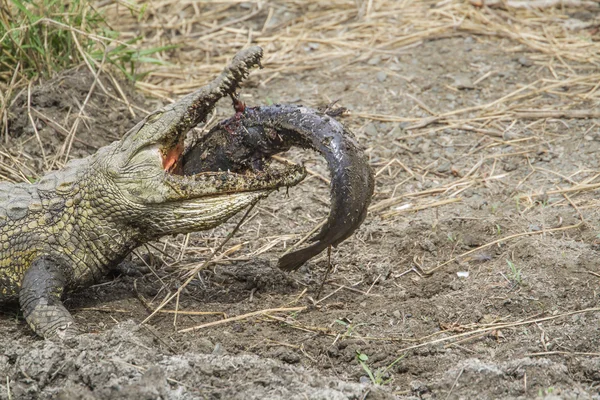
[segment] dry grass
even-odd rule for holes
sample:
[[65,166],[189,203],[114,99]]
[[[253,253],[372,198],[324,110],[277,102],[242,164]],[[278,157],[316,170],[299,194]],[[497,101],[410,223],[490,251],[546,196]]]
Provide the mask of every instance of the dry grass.
[[[500,37],[493,45],[501,45],[507,53],[527,54],[537,71],[549,71],[553,79],[538,79],[490,102],[447,112],[425,104],[415,97],[415,101],[429,116],[421,117],[399,114],[375,114],[367,103],[351,115],[352,124],[360,125],[370,121],[408,122],[407,135],[398,135],[398,142],[451,128],[474,132],[489,139],[486,146],[471,151],[470,156],[495,146],[511,144],[515,149],[514,153],[489,155],[479,158],[466,171],[457,171],[456,179],[431,189],[408,193],[401,190],[407,181],[424,181],[428,169],[412,170],[397,159],[380,160],[373,164],[382,186],[371,208],[372,214],[392,219],[400,214],[459,202],[463,190],[505,178],[505,174],[480,169],[485,163],[511,157],[528,158],[536,151],[539,140],[510,140],[505,135],[510,129],[527,127],[553,119],[598,117],[597,107],[600,96],[600,43],[594,40],[596,26],[566,26],[566,10],[557,8],[538,10],[478,8],[465,1],[338,1],[319,4],[296,1],[281,1],[276,3],[224,1],[212,5],[172,1],[152,2],[141,24],[128,16],[118,2],[102,8],[118,24],[125,39],[142,34],[147,40],[146,46],[178,45],[178,50],[162,55],[170,65],[153,70],[137,87],[145,93],[164,99],[173,99],[207,82],[236,51],[251,43],[263,46],[265,50],[264,70],[254,72],[252,76],[265,86],[273,79],[293,79],[298,72],[319,71],[324,64],[335,65],[333,72],[362,64],[376,56],[388,62],[381,69],[393,75],[394,58],[399,54],[410,52],[425,41],[473,35],[480,42]],[[546,319],[533,320],[487,327],[468,327],[469,332],[436,340],[423,340],[405,350],[437,343],[466,338],[523,324],[536,323]],[[597,176],[586,174],[581,182],[574,180],[575,174],[568,185],[544,193],[578,196],[598,187]],[[246,316],[266,315],[267,319],[307,331],[327,333],[329,329],[301,325],[268,314],[269,310],[250,313]],[[279,247],[283,242],[294,237],[263,238],[263,245],[248,257]],[[579,225],[511,235],[475,249],[470,253],[514,237],[577,228]],[[540,193],[518,193],[518,186],[515,193],[527,204],[533,204]],[[482,71],[475,84],[479,84],[500,71]],[[441,262],[428,272],[449,264],[469,254],[466,253]],[[561,109],[549,108],[546,100],[549,95],[559,99],[554,104],[562,104]],[[403,181],[397,180],[399,171],[409,176]],[[293,17],[281,18],[284,13]]]
[[[424,105],[431,117],[419,118],[390,114],[373,114],[367,104],[352,115],[357,119],[414,123],[407,128],[419,136],[450,127],[500,135],[510,125],[524,120],[554,118],[588,118],[597,116],[599,111],[589,106],[598,101],[600,74],[596,72],[600,64],[600,45],[594,40],[598,27],[592,23],[573,26],[567,24],[567,9],[548,7],[541,10],[482,8],[465,1],[365,1],[337,0],[323,4],[298,1],[280,1],[276,2],[224,0],[214,3],[167,1],[147,3],[99,2],[96,8],[104,14],[112,27],[120,32],[120,44],[141,36],[140,47],[145,48],[177,47],[156,55],[166,66],[148,66],[149,74],[137,84],[138,89],[151,96],[166,99],[173,99],[207,82],[236,51],[250,44],[259,44],[265,48],[264,70],[254,72],[253,76],[263,84],[277,77],[292,77],[299,71],[320,70],[325,63],[336,66],[333,71],[339,71],[350,65],[361,64],[376,56],[389,61],[387,65],[392,66],[398,54],[410,52],[425,41],[472,35],[482,42],[491,37],[507,38],[502,44],[507,52],[518,54],[528,52],[536,70],[550,70],[554,79],[539,79],[491,102],[448,112],[437,112]],[[68,135],[58,158],[64,161],[68,156],[80,120],[79,116],[71,126],[60,130]],[[566,109],[546,109],[544,97],[549,94],[565,98]],[[7,121],[6,105],[13,90],[9,84],[2,92],[2,121]],[[499,71],[487,71],[474,82],[479,83]],[[100,67],[103,73],[112,73],[97,61],[93,69]],[[19,177],[9,173],[4,178],[18,181]],[[99,80],[102,92],[109,93]],[[389,67],[377,67],[393,73]],[[83,103],[79,115],[86,111]],[[5,143],[8,132],[3,132]]]
[[[600,97],[600,44],[597,24],[568,25],[567,9],[552,7],[540,9],[500,9],[474,6],[471,2],[454,0],[430,1],[387,0],[377,1],[334,0],[329,2],[281,1],[274,2],[226,0],[208,3],[169,0],[149,3],[141,22],[130,9],[140,9],[141,3],[99,2],[98,9],[105,13],[113,28],[120,31],[123,42],[142,35],[142,47],[154,47],[176,45],[176,49],[158,55],[169,64],[152,69],[136,87],[144,93],[163,99],[174,99],[209,81],[235,52],[250,44],[259,44],[265,48],[264,69],[253,73],[252,79],[265,86],[274,79],[293,79],[298,72],[320,71],[325,63],[335,72],[355,65],[379,69],[391,74],[398,55],[411,52],[424,42],[445,38],[472,36],[478,41],[489,41],[515,56],[527,54],[537,72],[549,72],[552,78],[541,78],[488,102],[450,111],[438,110],[435,104],[426,104],[416,97],[412,98],[428,116],[373,112],[369,103],[350,115],[350,125],[360,126],[370,121],[384,121],[410,124],[395,140],[400,144],[406,140],[450,129],[474,132],[487,140],[465,153],[473,162],[468,168],[456,172],[454,178],[429,189],[410,192],[403,191],[407,182],[424,182],[430,172],[426,166],[420,169],[410,168],[399,159],[380,159],[373,163],[379,182],[378,193],[371,207],[371,217],[394,218],[401,214],[460,202],[462,191],[505,178],[506,174],[496,171],[496,162],[511,157],[527,158],[534,155],[540,142],[552,142],[552,138],[511,139],[506,134],[511,130],[537,127],[566,118],[598,118]],[[564,186],[530,193],[521,192],[529,179],[537,174],[561,174],[532,167],[532,172],[514,188],[515,198],[520,198],[524,213],[542,196],[558,194],[579,213],[593,201],[588,192],[600,188],[599,175],[591,171],[579,171],[564,179]],[[208,237],[204,247],[190,247],[186,238],[181,242],[163,241],[164,261],[181,269],[192,269],[192,277],[200,270],[176,257],[186,251],[198,257],[216,254],[215,238]],[[448,342],[526,324],[533,324],[578,313],[598,311],[594,309],[510,323],[464,327],[468,332],[433,340],[424,339],[402,351],[437,343]],[[218,256],[223,260],[240,260],[280,248],[282,243],[308,237],[298,234],[276,237],[262,236],[254,250],[236,258],[232,257],[245,243]],[[510,235],[424,269],[430,273],[478,250],[512,238],[578,228],[581,224]],[[0,153],[0,179],[21,180],[30,174],[23,173],[18,159],[4,151]],[[269,321],[288,324],[294,328],[337,336],[327,328],[304,326],[268,314],[270,309],[233,317],[231,321],[263,315]],[[72,126],[60,127],[67,138],[58,158],[64,160],[76,136],[79,117]],[[479,156],[485,151],[501,145],[512,145],[514,152]],[[474,85],[478,84],[501,71],[482,71]],[[365,62],[375,57],[387,61],[384,66],[370,67]],[[366,340],[397,340],[393,338],[364,338]],[[555,99],[549,106],[548,95]],[[164,300],[156,312],[168,303]],[[481,167],[491,162],[491,169]],[[84,114],[84,103],[78,115]]]

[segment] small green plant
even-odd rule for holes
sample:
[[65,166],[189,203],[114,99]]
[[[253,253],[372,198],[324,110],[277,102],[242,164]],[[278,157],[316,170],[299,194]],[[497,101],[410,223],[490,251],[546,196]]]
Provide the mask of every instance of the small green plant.
[[496,229],[496,232],[497,236],[501,236],[502,232],[501,226],[498,224],[495,225]]
[[511,261],[507,259],[507,263],[509,267],[509,274],[508,276],[511,281],[517,284],[521,284],[522,283],[521,270]]
[[545,389],[540,388],[538,391],[538,396],[540,397],[544,397],[547,395],[553,394],[554,390],[554,387],[549,387]]
[[[57,0],[0,0],[0,83],[27,81],[38,76],[49,77],[53,72],[65,70],[80,64],[86,57],[91,65],[103,61],[116,66],[130,79],[135,80],[141,77],[135,73],[135,68],[138,63],[148,63],[159,64],[164,62],[150,56],[158,52],[170,49],[172,46],[159,47],[143,50],[139,50],[132,46],[139,41],[140,37],[123,42],[117,41],[118,34],[107,25],[102,15],[93,8],[89,0],[75,0],[66,2]],[[141,13],[146,8],[140,8]]]
[[455,235],[451,232],[447,234],[447,238],[449,242],[455,242],[457,238],[456,239],[456,235]]
[[390,383],[392,379],[387,377],[390,369],[402,359],[406,356],[404,355],[399,357],[391,363],[383,368],[379,368],[374,371],[373,372],[367,363],[368,359],[368,355],[357,350],[357,360],[358,362],[369,377],[369,378],[374,385],[384,385]]
[[353,334],[355,329],[361,326],[366,325],[368,324],[364,323],[360,323],[355,325],[348,321],[337,319],[334,322],[338,324],[342,325],[346,327],[346,332],[342,333],[342,338],[351,337]]
[[490,209],[491,213],[495,215],[498,210],[499,206],[499,204],[497,203],[495,203],[491,205]]

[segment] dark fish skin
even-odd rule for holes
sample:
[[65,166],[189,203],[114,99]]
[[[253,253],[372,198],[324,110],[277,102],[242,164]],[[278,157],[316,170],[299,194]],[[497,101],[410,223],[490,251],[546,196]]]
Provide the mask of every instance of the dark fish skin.
[[249,108],[220,123],[191,147],[183,157],[182,166],[185,175],[218,170],[242,171],[246,169],[260,169],[265,159],[272,155],[285,151],[295,146],[316,151],[326,159],[331,176],[331,209],[326,223],[319,233],[311,239],[312,244],[283,256],[278,263],[278,267],[287,271],[296,270],[308,260],[321,252],[330,245],[336,246],[350,236],[361,224],[365,219],[374,189],[374,174],[363,151],[358,144],[353,134],[333,118],[319,111],[302,106],[288,105],[274,105]]

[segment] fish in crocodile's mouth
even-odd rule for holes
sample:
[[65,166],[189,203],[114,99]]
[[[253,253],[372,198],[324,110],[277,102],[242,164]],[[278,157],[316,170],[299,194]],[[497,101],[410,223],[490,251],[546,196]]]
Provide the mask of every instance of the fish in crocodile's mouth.
[[[186,146],[180,141],[169,147],[159,147],[159,151],[162,167],[171,181],[182,180],[186,182],[200,182],[209,180],[215,182],[224,182],[220,194],[229,194],[237,192],[252,191],[262,186],[267,190],[297,185],[306,175],[306,170],[301,166],[278,162],[270,157],[279,152],[276,148],[257,157],[248,157],[247,151],[252,150],[251,146],[243,148],[243,152],[237,151],[225,140],[219,142],[211,141],[197,141]],[[228,188],[226,186],[227,181],[233,181],[237,183]],[[232,131],[232,135],[241,134]],[[222,160],[228,160],[224,164]]]

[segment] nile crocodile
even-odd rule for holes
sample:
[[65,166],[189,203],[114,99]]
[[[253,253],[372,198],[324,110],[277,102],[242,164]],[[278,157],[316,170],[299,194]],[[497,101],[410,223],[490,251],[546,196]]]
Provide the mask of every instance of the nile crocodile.
[[149,115],[128,132],[122,139],[102,148],[93,156],[69,162],[64,169],[47,174],[34,184],[0,184],[0,302],[18,300],[25,319],[35,333],[43,337],[75,335],[78,331],[72,317],[61,302],[63,292],[87,286],[98,281],[140,244],[166,235],[205,230],[219,225],[242,209],[280,187],[295,185],[305,177],[304,169],[296,166],[268,167],[237,174],[224,171],[178,174],[176,166],[180,161],[185,133],[204,119],[222,97],[233,94],[250,69],[258,64],[263,53],[259,47],[253,47],[237,54],[230,65],[212,83]]

